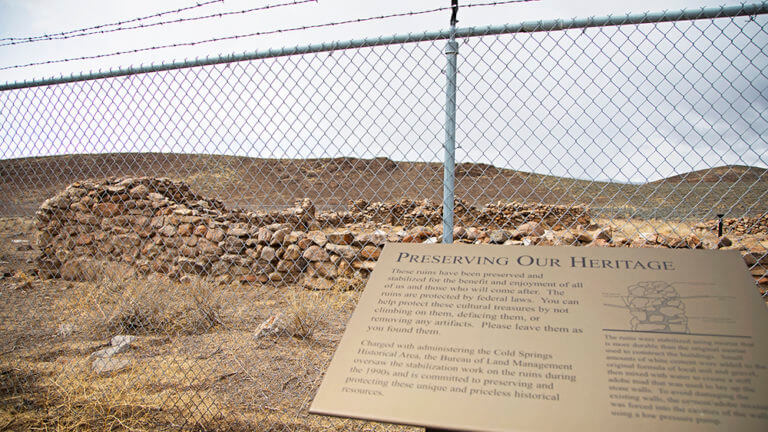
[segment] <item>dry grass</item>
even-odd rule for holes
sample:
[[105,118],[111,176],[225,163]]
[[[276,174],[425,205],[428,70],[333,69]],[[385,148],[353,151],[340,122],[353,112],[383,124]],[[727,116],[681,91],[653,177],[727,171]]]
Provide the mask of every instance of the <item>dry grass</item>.
[[97,283],[78,283],[80,288],[86,288],[84,296],[63,297],[60,307],[64,312],[64,322],[78,322],[83,329],[93,335],[109,335],[123,333],[139,335],[174,335],[207,333],[222,323],[222,312],[223,308],[218,286],[206,280],[196,279],[191,284],[182,284],[160,276],[140,277],[122,267],[117,266],[106,269],[103,273],[103,278]]

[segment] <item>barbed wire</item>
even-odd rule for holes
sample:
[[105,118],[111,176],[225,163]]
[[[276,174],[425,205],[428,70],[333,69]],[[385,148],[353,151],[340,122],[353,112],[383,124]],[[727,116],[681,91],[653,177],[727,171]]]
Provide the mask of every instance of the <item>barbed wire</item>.
[[210,0],[197,3],[195,5],[162,12],[118,22],[98,25],[58,33],[34,36],[20,37],[8,37],[0,38],[0,41],[8,41],[29,40],[33,41],[51,39],[60,36],[94,30],[112,26],[128,24],[149,19],[182,12],[215,3],[220,3],[225,0]]
[[266,5],[243,10],[222,12],[208,15],[184,18],[145,24],[141,24],[104,30],[97,30],[73,34],[53,36],[37,39],[31,39],[2,43],[0,43],[0,47],[53,40],[63,40],[72,38],[88,36],[96,34],[105,34],[120,31],[149,28],[164,25],[209,19],[214,18],[222,18],[226,16],[239,15],[287,6],[291,6],[313,2],[317,2],[317,0],[295,0],[291,2]]
[[[244,38],[277,34],[338,26],[342,25],[367,22],[400,17],[423,15],[452,9],[451,5],[447,6],[413,12],[403,12],[377,16],[345,20],[332,22],[250,33],[212,38],[198,41],[184,42],[148,47],[113,52],[109,53],[29,63],[18,65],[0,67],[0,71],[5,70],[18,69],[27,67],[96,59],[157,50],[169,48],[187,47],[228,40],[236,40]],[[463,5],[462,8],[494,6],[515,3],[533,2],[538,0],[501,0]]]

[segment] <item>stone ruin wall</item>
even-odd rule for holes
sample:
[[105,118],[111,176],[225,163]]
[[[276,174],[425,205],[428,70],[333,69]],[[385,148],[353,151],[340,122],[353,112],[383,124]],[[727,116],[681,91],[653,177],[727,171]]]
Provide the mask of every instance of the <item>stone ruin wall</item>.
[[[225,282],[235,279],[248,283],[276,281],[301,282],[311,288],[327,288],[333,279],[371,272],[385,242],[439,242],[442,206],[428,201],[404,200],[394,203],[354,201],[347,212],[317,212],[313,204],[307,199],[284,211],[260,212],[227,209],[220,201],[195,194],[185,183],[164,178],[123,178],[100,181],[77,182],[43,203],[36,215],[39,249],[38,267],[43,276],[80,279],[94,261],[118,261],[130,264],[142,273],[157,272],[176,278],[189,274],[215,278]],[[694,235],[674,240],[674,244],[667,238],[626,239],[612,235],[612,231],[594,225],[586,208],[543,205],[526,206],[518,203],[497,203],[478,209],[456,201],[456,242],[510,244],[564,244],[608,246],[722,247],[722,244],[706,245]],[[768,265],[766,255],[751,253],[757,264]]]

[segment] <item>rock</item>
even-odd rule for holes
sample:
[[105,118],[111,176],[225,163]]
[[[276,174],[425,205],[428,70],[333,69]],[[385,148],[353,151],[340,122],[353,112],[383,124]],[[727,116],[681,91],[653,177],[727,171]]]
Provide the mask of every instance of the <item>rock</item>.
[[278,336],[286,330],[286,326],[283,314],[277,314],[269,317],[259,325],[254,333],[254,339],[258,340],[268,336]]
[[497,244],[501,244],[505,242],[505,241],[509,239],[509,237],[508,233],[504,230],[495,230],[490,233],[489,239],[490,237],[490,243]]
[[130,365],[130,361],[126,359],[120,359],[108,357],[106,358],[96,358],[92,363],[92,368],[93,372],[99,375],[105,375],[115,373],[127,369]]
[[387,233],[381,230],[377,230],[372,233],[362,233],[357,235],[353,241],[353,245],[362,246],[369,245],[379,246],[383,246],[387,241]]
[[311,262],[326,261],[329,259],[329,255],[327,251],[318,245],[313,245],[306,249],[303,254],[303,258]]
[[133,198],[144,198],[142,197],[148,196],[147,195],[149,191],[148,187],[142,184],[136,186],[129,190],[129,195]]
[[453,229],[453,239],[462,239],[466,238],[467,234],[467,230],[462,226],[455,226]]
[[206,239],[212,242],[217,243],[221,242],[225,237],[225,233],[223,229],[219,228],[215,228],[215,229],[208,230],[208,231],[205,236]]
[[165,225],[159,230],[159,234],[166,237],[170,237],[175,236],[176,232],[176,227],[175,227],[171,225]]
[[179,225],[177,232],[179,236],[189,236],[192,234],[193,228],[192,224],[186,223]]
[[521,234],[523,236],[535,236],[539,237],[543,236],[545,232],[545,228],[538,222],[526,222],[516,228]]
[[131,348],[129,343],[125,343],[120,345],[108,347],[95,352],[91,354],[91,357],[98,358],[108,358],[127,351]]
[[720,248],[728,247],[732,245],[733,244],[732,240],[728,237],[724,236],[720,238],[719,239],[717,247]]
[[225,252],[234,254],[238,254],[243,253],[246,247],[246,244],[244,240],[238,237],[227,236],[224,241],[219,244],[219,245]]
[[377,260],[380,256],[382,249],[379,247],[373,245],[369,245],[362,248],[359,253],[360,257],[366,260]]
[[77,326],[75,324],[67,323],[64,323],[60,324],[57,331],[57,335],[62,338],[68,338],[77,330]]
[[371,261],[355,261],[352,263],[352,267],[358,270],[371,271],[373,271],[375,267],[376,263],[377,262]]
[[93,211],[96,216],[105,217],[113,217],[118,215],[122,213],[122,208],[119,204],[110,202],[101,203],[94,205]]
[[244,228],[238,227],[234,227],[227,230],[227,236],[230,236],[244,238],[248,236],[248,230]]
[[331,290],[334,286],[334,282],[325,278],[311,277],[304,277],[301,282],[302,287],[309,290]]
[[311,231],[307,233],[307,239],[311,240],[315,245],[322,247],[328,242],[328,238],[324,232],[320,231]]
[[132,335],[117,335],[112,337],[110,341],[110,345],[114,347],[125,345],[128,345],[132,343],[137,340],[137,337]]
[[283,244],[288,236],[290,232],[290,228],[283,228],[274,232],[270,240],[270,246],[279,246]]
[[332,243],[328,243],[325,245],[325,249],[330,252],[338,255],[345,259],[350,260],[354,258],[357,254],[357,250],[351,246],[347,245],[341,245]]
[[315,262],[311,263],[310,270],[311,268],[310,275],[333,279],[338,276],[338,269],[337,265],[331,262],[325,261],[320,262]]
[[437,244],[441,242],[443,240],[437,237],[429,237],[423,241],[423,244]]
[[350,245],[354,239],[354,235],[348,230],[344,230],[340,231],[336,231],[328,234],[327,238],[329,242],[339,245]]
[[283,259],[290,260],[296,260],[300,258],[302,254],[299,246],[294,244],[289,244],[286,248],[283,254]]
[[275,249],[269,246],[265,246],[262,250],[260,255],[260,259],[267,262],[271,262],[277,258],[277,253]]

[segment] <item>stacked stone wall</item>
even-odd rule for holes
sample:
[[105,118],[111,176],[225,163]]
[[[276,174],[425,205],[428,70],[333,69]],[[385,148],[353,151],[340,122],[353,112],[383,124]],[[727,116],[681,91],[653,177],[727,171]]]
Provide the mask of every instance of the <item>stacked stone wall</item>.
[[[116,261],[129,264],[143,273],[157,272],[180,278],[187,274],[253,283],[274,281],[307,282],[315,287],[345,276],[366,275],[373,268],[386,242],[416,242],[437,243],[441,234],[441,206],[434,202],[405,200],[394,203],[352,202],[349,211],[318,213],[313,203],[306,199],[283,211],[261,212],[227,209],[220,201],[195,194],[185,183],[163,178],[123,178],[100,181],[77,182],[43,203],[36,215],[40,256],[38,261],[40,272],[69,279],[83,278],[94,261]],[[587,208],[544,205],[527,206],[519,203],[495,203],[480,209],[456,201],[456,217],[459,222],[452,233],[456,242],[516,245],[556,244],[606,246],[706,248],[731,247],[730,239],[700,239],[697,235],[675,236],[649,235],[628,239],[593,224]],[[744,252],[755,277],[760,278],[768,260],[764,250]]]

